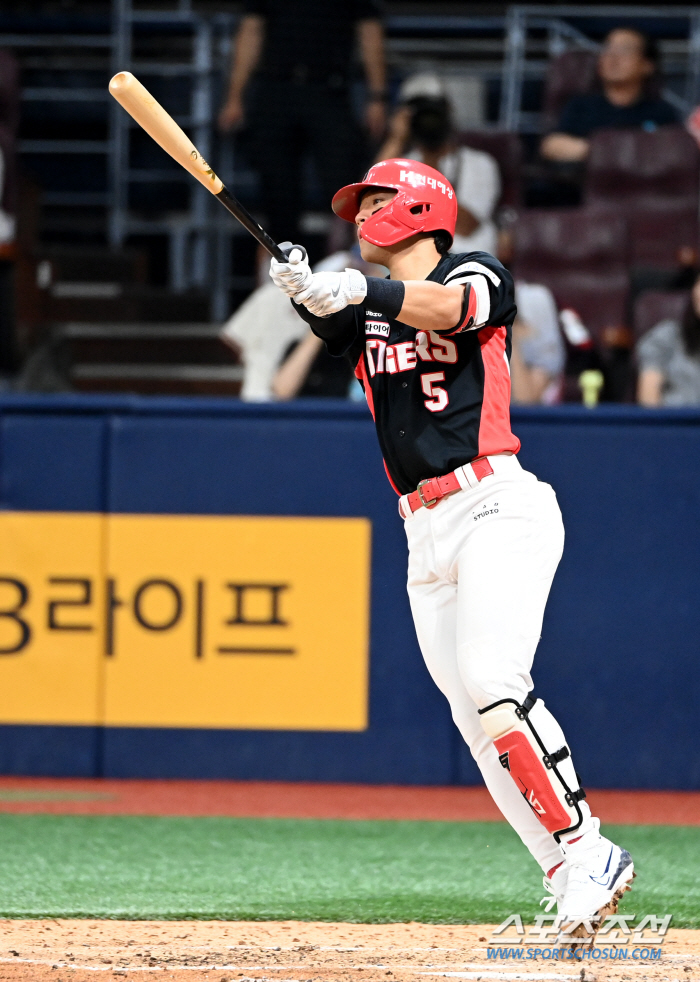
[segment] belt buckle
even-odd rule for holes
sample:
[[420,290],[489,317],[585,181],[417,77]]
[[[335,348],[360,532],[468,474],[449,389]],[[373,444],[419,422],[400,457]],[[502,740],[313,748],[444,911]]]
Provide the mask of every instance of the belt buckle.
[[440,499],[437,497],[433,500],[429,502],[425,500],[422,490],[423,486],[427,484],[430,484],[433,479],[423,479],[419,484],[417,488],[418,495],[423,506],[428,509],[434,508],[438,503]]

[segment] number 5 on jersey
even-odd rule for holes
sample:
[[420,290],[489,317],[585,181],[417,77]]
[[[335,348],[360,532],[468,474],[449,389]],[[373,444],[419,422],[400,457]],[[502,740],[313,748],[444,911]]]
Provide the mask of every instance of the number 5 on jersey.
[[424,402],[426,408],[432,412],[440,412],[448,405],[449,401],[448,392],[443,388],[435,384],[445,381],[445,373],[441,371],[440,372],[424,373],[421,377],[421,384],[423,393],[428,397]]

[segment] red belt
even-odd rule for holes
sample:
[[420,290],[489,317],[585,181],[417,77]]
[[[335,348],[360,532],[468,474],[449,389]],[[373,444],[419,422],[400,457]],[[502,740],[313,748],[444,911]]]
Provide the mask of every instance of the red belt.
[[[406,499],[411,512],[417,511],[420,507],[433,508],[443,498],[460,491],[462,488],[454,472],[442,477],[438,477],[421,481],[416,491],[407,495]],[[479,482],[494,472],[488,458],[484,457],[470,462],[475,476]]]

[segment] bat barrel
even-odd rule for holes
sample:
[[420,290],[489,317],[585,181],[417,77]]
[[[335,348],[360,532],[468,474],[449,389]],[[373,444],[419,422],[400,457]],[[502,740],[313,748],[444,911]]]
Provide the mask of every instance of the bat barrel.
[[286,261],[287,256],[247,210],[227,189],[181,128],[131,72],[123,71],[114,75],[109,84],[109,92],[142,128],[172,157],[210,191],[274,258],[281,262]]
[[172,157],[213,194],[218,194],[223,187],[223,183],[181,128],[132,73],[124,71],[116,74],[109,83],[109,90],[112,95],[142,128]]

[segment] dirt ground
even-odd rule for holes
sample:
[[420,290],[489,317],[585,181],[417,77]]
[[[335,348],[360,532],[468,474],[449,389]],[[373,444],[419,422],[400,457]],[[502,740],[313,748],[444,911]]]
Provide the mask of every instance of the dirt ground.
[[621,962],[532,960],[488,960],[487,945],[493,926],[391,925],[364,925],[294,922],[142,922],[71,920],[0,921],[0,982],[95,982],[96,978],[156,979],[165,982],[377,982],[421,982],[433,978],[562,980],[652,982],[700,980],[700,931],[669,930],[660,959],[651,964],[629,958]]
[[[72,920],[0,920],[0,982],[95,982],[96,978],[139,980],[152,977],[163,982],[391,982],[421,982],[439,978],[526,980],[571,980],[575,982],[655,982],[700,981],[700,931],[669,930],[660,959],[652,964],[631,958],[620,960],[489,959],[486,953],[493,926],[365,925],[294,922],[144,922]],[[124,781],[0,777],[0,811],[17,813],[270,816],[304,818],[501,820],[485,788],[403,788],[244,782]],[[699,793],[593,791],[596,811],[605,821],[658,824],[700,824]]]

